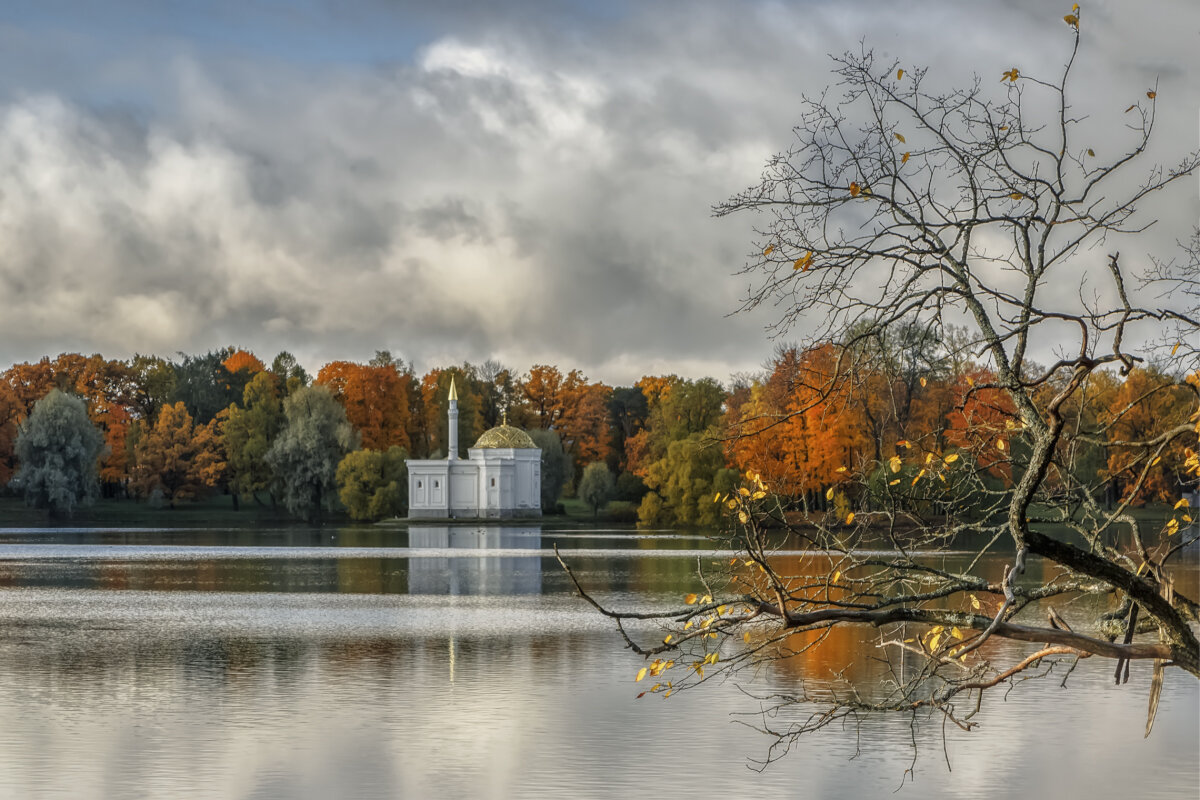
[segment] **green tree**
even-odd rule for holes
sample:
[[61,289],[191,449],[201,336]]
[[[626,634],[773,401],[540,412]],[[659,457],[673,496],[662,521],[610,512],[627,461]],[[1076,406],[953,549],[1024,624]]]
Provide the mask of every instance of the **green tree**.
[[76,506],[91,504],[99,493],[98,460],[104,452],[104,436],[90,420],[83,400],[54,389],[35,403],[29,416],[19,427],[15,444],[15,451],[19,465],[14,481],[23,490],[27,503],[39,508],[48,508],[55,513],[70,513]]
[[228,372],[223,362],[235,352],[230,348],[222,348],[200,356],[182,354],[182,360],[174,365],[175,381],[174,400],[183,402],[194,420],[200,424],[206,424],[231,404],[242,398],[244,388],[250,377],[249,371],[241,371],[237,374]]
[[570,478],[573,471],[569,458],[565,455],[557,431],[541,429],[533,429],[528,432],[533,441],[541,450],[541,503],[544,511],[553,511],[565,485]]
[[282,404],[278,396],[279,380],[273,372],[260,372],[246,385],[241,406],[233,405],[228,408],[223,426],[224,443],[230,476],[229,481],[230,489],[238,495],[257,498],[257,493],[270,488],[273,476],[266,455],[283,425],[284,420]]
[[651,491],[643,497],[639,510],[639,523],[643,525],[671,524],[708,527],[718,523],[720,506],[713,502],[714,492],[729,492],[737,483],[737,471],[726,469],[723,450],[716,441],[717,430],[711,429],[704,433],[696,433],[668,443],[666,455],[650,466],[646,480]]
[[577,496],[593,509],[593,518],[597,518],[599,509],[607,505],[613,495],[615,486],[612,474],[604,462],[591,462],[584,470],[576,491]]
[[357,446],[357,435],[348,421],[344,410],[325,387],[300,387],[283,402],[285,425],[266,455],[266,462],[272,469],[285,505],[291,513],[311,521],[319,520],[322,508],[329,508],[336,496],[336,471],[343,457]]
[[290,352],[282,351],[274,358],[269,370],[279,379],[280,383],[285,389],[288,395],[297,389],[311,384],[311,377]]
[[407,483],[406,452],[402,447],[394,446],[385,451],[359,450],[348,453],[338,465],[336,473],[338,496],[352,518],[358,520],[376,520],[404,515],[407,511]]

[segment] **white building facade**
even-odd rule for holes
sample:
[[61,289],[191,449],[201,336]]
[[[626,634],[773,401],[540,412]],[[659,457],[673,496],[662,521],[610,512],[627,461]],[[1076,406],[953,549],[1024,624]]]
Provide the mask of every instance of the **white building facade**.
[[458,414],[456,389],[452,380],[449,401],[448,456],[443,460],[408,460],[409,519],[495,519],[540,517],[541,453],[527,433],[517,428],[504,424],[486,431],[468,451],[468,460],[458,459]]

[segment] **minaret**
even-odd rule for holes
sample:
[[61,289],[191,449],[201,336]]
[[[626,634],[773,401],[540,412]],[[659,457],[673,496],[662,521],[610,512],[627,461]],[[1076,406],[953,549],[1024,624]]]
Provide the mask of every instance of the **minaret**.
[[458,436],[458,399],[453,375],[449,393],[448,424],[448,436],[447,459],[451,461],[458,460],[459,455]]

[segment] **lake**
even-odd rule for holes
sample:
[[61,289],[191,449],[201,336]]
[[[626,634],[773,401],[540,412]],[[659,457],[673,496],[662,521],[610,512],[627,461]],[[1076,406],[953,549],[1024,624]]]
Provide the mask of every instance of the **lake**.
[[[542,798],[715,797],[941,798],[982,797],[1195,798],[1200,780],[1200,693],[1194,677],[1170,670],[1152,737],[1143,739],[1151,665],[1135,662],[1128,685],[1113,686],[1111,661],[1082,660],[1064,690],[1056,677],[988,693],[977,731],[968,733],[919,717],[915,766],[909,719],[892,716],[815,734],[761,773],[749,769],[770,742],[750,727],[759,703],[748,695],[824,680],[874,648],[876,632],[851,630],[802,660],[673,696],[636,699],[641,658],[626,650],[610,623],[576,597],[549,549],[556,543],[586,584],[617,606],[678,606],[683,593],[696,590],[695,563],[711,563],[708,539],[681,531],[559,530],[544,527],[448,526],[247,529],[0,529],[0,798]],[[1180,574],[1180,588],[1197,589],[1195,558]],[[995,658],[1016,657],[1030,648],[1004,643]]]

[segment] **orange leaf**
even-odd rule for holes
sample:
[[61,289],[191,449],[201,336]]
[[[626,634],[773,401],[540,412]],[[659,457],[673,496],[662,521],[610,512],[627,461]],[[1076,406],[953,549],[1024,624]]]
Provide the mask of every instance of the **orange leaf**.
[[902,69],[898,69],[896,77],[898,81],[899,80],[902,79],[904,74],[904,70],[901,68]]
[[849,192],[852,197],[857,197],[861,191],[860,185],[856,182],[852,182],[849,188]]
[[1146,96],[1150,99],[1155,99],[1156,97],[1156,92],[1152,90],[1148,91],[1147,90]]
[[910,156],[910,152],[905,152],[902,157],[901,162],[902,164],[906,163]]

